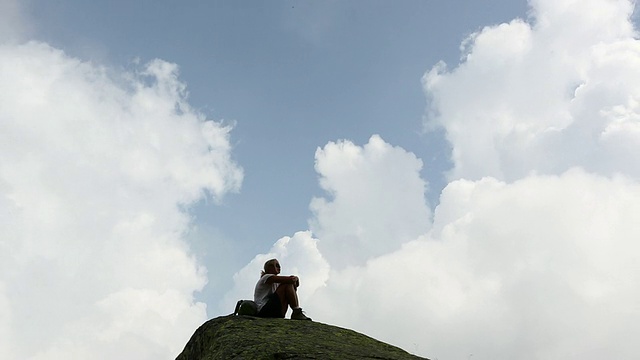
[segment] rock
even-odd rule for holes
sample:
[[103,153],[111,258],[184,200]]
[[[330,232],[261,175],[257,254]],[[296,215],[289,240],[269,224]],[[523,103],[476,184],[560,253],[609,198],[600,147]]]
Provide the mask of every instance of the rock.
[[393,360],[426,359],[410,354],[403,350],[354,331],[316,322],[284,319],[267,319],[248,316],[236,316],[230,315],[211,319],[197,329],[176,360],[222,360],[245,359],[249,360],[304,359],[340,360],[361,359]]

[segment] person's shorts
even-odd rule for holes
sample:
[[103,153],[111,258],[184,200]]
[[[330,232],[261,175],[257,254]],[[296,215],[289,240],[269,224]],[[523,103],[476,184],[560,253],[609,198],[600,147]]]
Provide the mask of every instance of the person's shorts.
[[258,317],[273,318],[284,318],[284,314],[282,314],[282,305],[278,294],[274,292],[274,293],[269,296],[266,304],[260,310],[257,315]]

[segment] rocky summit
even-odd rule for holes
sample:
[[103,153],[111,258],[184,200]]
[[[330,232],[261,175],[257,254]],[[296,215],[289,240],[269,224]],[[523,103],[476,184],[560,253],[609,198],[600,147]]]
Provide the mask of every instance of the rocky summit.
[[267,319],[248,316],[238,316],[230,315],[211,319],[197,329],[176,360],[222,360],[245,359],[249,360],[302,359],[342,360],[359,359],[396,360],[425,359],[408,353],[403,350],[354,331],[317,322],[282,319]]

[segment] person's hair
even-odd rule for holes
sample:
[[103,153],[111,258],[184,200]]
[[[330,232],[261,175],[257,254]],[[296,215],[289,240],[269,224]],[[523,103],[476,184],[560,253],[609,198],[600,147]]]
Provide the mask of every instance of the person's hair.
[[261,272],[261,277],[265,275],[266,271],[268,266],[272,265],[278,259],[273,258],[265,262],[263,269]]

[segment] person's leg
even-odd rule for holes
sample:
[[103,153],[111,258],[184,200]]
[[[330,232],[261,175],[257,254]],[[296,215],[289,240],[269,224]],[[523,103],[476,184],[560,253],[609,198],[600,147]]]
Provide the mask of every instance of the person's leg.
[[282,307],[282,314],[285,315],[289,306],[293,310],[299,308],[299,303],[297,293],[294,285],[290,284],[280,284],[276,291],[281,301]]
[[291,307],[292,311],[291,319],[300,320],[313,320],[306,316],[303,312],[299,305],[299,303],[296,288],[293,284],[280,284],[277,289],[276,292],[281,300],[282,304],[282,312],[283,316],[286,315],[287,307]]

